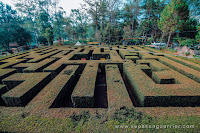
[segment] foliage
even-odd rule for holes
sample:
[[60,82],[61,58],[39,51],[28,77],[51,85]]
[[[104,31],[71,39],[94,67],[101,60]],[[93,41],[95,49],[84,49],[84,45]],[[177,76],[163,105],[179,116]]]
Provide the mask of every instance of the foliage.
[[20,46],[27,45],[27,43],[30,43],[32,39],[32,37],[30,33],[30,32],[23,28],[19,26],[15,26],[15,32],[14,30],[11,34],[13,37],[13,41],[20,45]]
[[196,30],[197,31],[196,27],[198,23],[196,19],[191,18],[187,20],[180,31],[179,36],[181,37],[185,37],[193,39],[195,38],[196,33],[197,34]]
[[20,45],[26,45],[30,42],[32,38],[30,32],[25,29],[20,25],[21,21],[16,11],[11,8],[10,6],[6,5],[4,5],[1,1],[0,3],[0,22],[0,43],[3,48],[6,48],[6,50],[9,50],[9,44],[12,42],[16,42]]
[[125,25],[123,31],[124,33],[123,39],[124,38],[132,38],[133,34],[133,33],[131,29],[130,25],[126,26]]
[[[79,40],[83,41],[89,39],[103,43],[112,44],[120,43],[123,38],[139,38],[143,37],[142,43],[144,44],[158,41],[160,37],[162,41],[166,41],[168,35],[168,45],[172,37],[175,37],[174,33],[176,33],[177,37],[187,37],[192,39],[196,37],[199,38],[195,31],[195,28],[198,23],[199,1],[197,0],[172,0],[171,2],[168,0],[127,0],[123,1],[117,0],[84,0],[84,2],[80,8],[71,10],[70,15],[66,16],[64,9],[58,6],[59,0],[18,0],[13,3],[17,11],[12,10],[10,6],[6,6],[0,2],[2,18],[1,16],[0,22],[4,26],[11,27],[16,24],[24,29],[18,29],[15,33],[19,32],[20,38],[16,36],[12,38],[18,38],[18,43],[21,39],[20,45],[28,43],[31,41],[37,43],[38,38],[42,36],[51,42],[54,40],[58,40],[61,45],[62,41],[67,39],[67,40],[75,42],[75,40]],[[4,30],[2,29],[10,29],[5,27],[0,30],[2,39],[1,44],[8,48],[8,43],[13,39],[6,39],[5,35],[12,31]],[[191,18],[189,15],[189,11],[192,16]]]
[[54,35],[53,37],[53,32],[52,28],[46,28],[45,31],[44,35],[47,39],[49,44],[52,45],[53,45]]
[[193,46],[196,42],[196,40],[195,39],[191,39],[187,38],[187,39],[180,41],[180,45],[183,46]]
[[200,42],[200,26],[197,27],[198,33],[195,37],[197,42]]
[[186,52],[186,56],[189,56],[190,54],[190,52]]
[[199,16],[200,12],[200,7],[199,9],[200,5],[200,1],[198,0],[187,0],[187,2],[189,6],[190,10],[190,14],[193,16],[197,16],[195,15]]
[[173,48],[169,48],[169,52],[170,51],[174,53],[178,52],[177,51],[177,50]]
[[47,38],[43,36],[39,36],[37,40],[38,42],[38,43],[47,45],[48,43]]
[[96,34],[95,33],[95,38],[97,41],[97,42],[101,43],[102,41],[102,36],[100,31],[98,30]]
[[161,15],[161,17],[158,23],[159,28],[163,31],[163,35],[164,33],[168,33],[169,34],[167,46],[168,47],[170,40],[171,36],[175,31],[180,30],[183,26],[185,21],[188,20],[189,13],[188,6],[185,0],[177,0],[179,1],[172,0],[165,8]]

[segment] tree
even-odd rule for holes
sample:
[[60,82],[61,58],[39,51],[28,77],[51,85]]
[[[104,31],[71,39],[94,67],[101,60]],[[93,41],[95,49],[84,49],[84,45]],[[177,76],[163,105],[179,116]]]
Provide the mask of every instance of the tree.
[[0,3],[0,41],[1,47],[5,48],[8,52],[9,48],[9,43],[13,42],[17,42],[20,45],[25,45],[29,42],[31,41],[31,34],[26,30],[20,26],[21,21],[20,20],[19,16],[18,16],[16,11],[11,8],[10,6],[6,5],[4,5],[1,1]]
[[96,1],[88,0],[84,0],[86,4],[86,6],[89,6],[88,9],[86,9],[88,13],[89,14],[90,14],[93,20],[93,24],[95,25],[96,32],[95,32],[96,34],[98,30],[99,20],[99,15],[100,11],[99,13],[100,9],[100,0],[94,0]]
[[69,41],[71,41],[73,38],[73,30],[72,21],[70,17],[67,17],[67,19],[66,17],[64,21],[65,25],[64,30]]
[[175,31],[179,30],[183,27],[184,23],[188,18],[189,14],[188,6],[185,0],[172,0],[165,8],[161,15],[161,17],[159,21],[158,22],[159,27],[163,32],[163,34],[162,39],[164,36],[165,32],[168,32],[169,36],[168,37],[167,48],[169,45],[169,41],[170,43],[171,36]]
[[53,29],[51,28],[46,28],[45,31],[44,35],[47,39],[49,45],[53,45],[54,36],[53,35]]
[[54,40],[53,34],[53,30],[52,26],[50,22],[49,14],[46,12],[41,12],[38,17],[36,21],[37,22],[36,24],[38,28],[39,33],[40,37],[39,35],[40,38],[45,37],[46,37],[47,40],[50,46],[51,45],[53,44],[53,38]]
[[187,47],[193,46],[196,42],[196,40],[194,39],[185,39],[184,41],[183,39],[180,43],[181,46],[189,46]]
[[189,19],[185,22],[185,23],[183,27],[180,31],[178,35],[178,36],[183,37],[192,38],[190,39],[195,39],[195,37],[197,34],[197,28],[196,28],[198,23],[196,19],[191,18]]
[[198,0],[187,0],[188,6],[189,4],[190,13],[191,15],[197,18],[200,16],[199,13],[200,15],[200,1]]
[[137,30],[138,34],[138,36],[142,34],[142,43],[145,44],[147,40],[147,34],[149,34],[151,32],[152,22],[153,21],[143,20],[140,24]]
[[[57,13],[57,5],[58,7],[59,0],[17,0],[16,2],[15,0],[15,5],[16,9],[20,12],[20,16],[23,16],[23,22],[24,20],[23,27],[31,31],[33,36],[33,41],[39,40],[37,38],[41,37],[45,33],[45,29],[44,25],[40,25],[43,23],[40,23],[38,18],[42,19],[41,18],[41,16],[44,17],[45,15],[48,16],[48,21],[47,21],[53,28],[53,21],[55,20]],[[50,27],[50,26],[46,26],[49,27]],[[42,31],[41,29],[42,27]]]
[[195,37],[197,42],[200,42],[200,26],[197,27],[198,33]]
[[30,32],[23,28],[19,26],[14,26],[16,27],[12,29],[14,29],[11,33],[12,39],[15,43],[16,41],[18,45],[23,46],[28,44],[26,43],[30,43],[32,41],[32,37]]
[[64,30],[64,25],[65,21],[64,17],[65,11],[64,12],[62,8],[59,8],[61,9],[57,12],[56,12],[55,16],[54,27],[54,32],[55,30],[54,34],[56,34],[57,39],[58,37],[59,45],[61,45],[61,41],[63,36]]
[[[124,31],[124,36],[123,37],[124,39],[127,38],[132,38],[133,34],[132,30],[130,26],[131,25],[126,25],[128,26],[124,26],[123,33]],[[125,41],[125,45],[127,43],[126,40]]]
[[99,31],[95,34],[95,38],[99,44],[100,43],[102,42],[102,36],[100,31]]
[[140,4],[142,0],[127,0],[127,3],[125,3],[124,7],[123,11],[124,9],[124,15],[123,13],[125,20],[125,22],[131,26],[132,31],[133,35],[137,27],[138,23],[138,16],[139,16],[141,12],[141,8]]

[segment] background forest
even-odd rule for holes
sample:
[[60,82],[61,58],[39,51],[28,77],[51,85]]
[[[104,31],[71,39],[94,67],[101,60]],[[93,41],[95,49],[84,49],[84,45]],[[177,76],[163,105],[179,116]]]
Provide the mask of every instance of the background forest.
[[82,43],[93,42],[97,42],[100,44],[114,45],[121,44],[123,39],[132,38],[139,38],[142,40],[130,39],[124,43],[129,44],[150,44],[153,42],[164,42],[168,45],[173,43],[177,43],[180,45],[186,45],[188,46],[198,44],[200,40],[200,27],[199,23],[200,19],[200,0],[127,0],[123,1],[117,0],[83,0],[84,2],[79,9],[75,9],[71,10],[70,15],[67,15],[63,8],[58,6],[59,2],[58,0],[15,0],[14,9],[0,1],[0,44],[2,49],[9,50],[9,44],[15,42],[21,46],[28,45],[40,44],[53,45],[53,43],[65,44],[73,44],[79,41]]

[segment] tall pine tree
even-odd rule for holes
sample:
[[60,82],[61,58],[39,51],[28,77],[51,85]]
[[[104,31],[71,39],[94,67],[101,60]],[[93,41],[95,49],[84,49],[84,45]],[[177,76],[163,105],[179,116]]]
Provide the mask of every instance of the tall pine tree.
[[[171,36],[175,31],[179,30],[183,27],[185,22],[187,21],[189,17],[189,13],[188,6],[185,0],[172,0],[165,8],[161,15],[161,17],[159,21],[158,20],[158,25],[159,27],[163,32],[162,38],[163,38],[165,33],[167,33],[169,34],[168,38],[167,47],[169,46],[169,41],[170,43]],[[162,41],[162,39],[160,40]]]

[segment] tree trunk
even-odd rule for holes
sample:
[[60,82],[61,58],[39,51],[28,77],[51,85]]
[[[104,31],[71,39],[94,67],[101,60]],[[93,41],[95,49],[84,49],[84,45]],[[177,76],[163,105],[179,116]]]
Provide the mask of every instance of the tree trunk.
[[171,36],[172,32],[170,30],[169,38],[168,36],[167,48],[168,48]]
[[144,38],[143,40],[144,36],[144,32],[143,31],[142,43],[144,46]]
[[165,35],[164,30],[161,38],[160,43],[161,44],[164,37],[164,33]]
[[98,30],[98,28],[97,23],[98,25],[97,20],[98,22],[97,14],[98,16],[98,12],[97,9],[98,11],[97,7],[97,3],[96,6],[96,23],[95,21],[96,27],[96,34]]
[[51,39],[47,38],[48,44],[49,47],[50,45],[50,40]]
[[[162,41],[164,37],[165,32],[163,30],[163,33],[160,41],[160,45],[161,45]],[[160,46],[159,46],[159,47],[160,50]]]
[[150,12],[152,11],[149,11],[148,16],[148,23],[150,20]]
[[135,13],[133,13],[133,17],[132,24],[132,36],[134,33],[134,25]]

